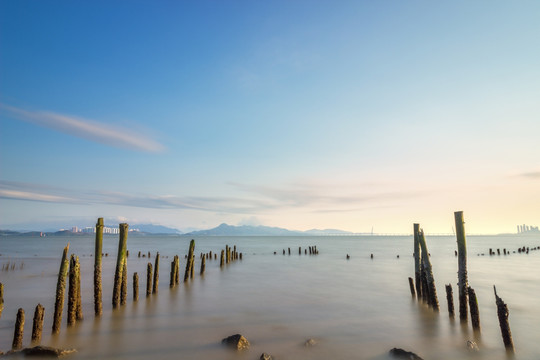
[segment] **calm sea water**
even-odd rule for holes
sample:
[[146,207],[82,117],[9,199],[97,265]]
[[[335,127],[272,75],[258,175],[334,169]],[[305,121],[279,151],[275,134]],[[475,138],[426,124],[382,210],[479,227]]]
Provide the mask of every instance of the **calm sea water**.
[[[444,284],[452,283],[457,308],[457,258],[453,255],[457,245],[454,237],[427,237],[441,309],[438,314],[411,298],[407,277],[414,277],[413,241],[411,236],[397,237],[370,236],[360,237],[196,237],[196,253],[212,251],[217,253],[228,244],[243,253],[243,259],[220,269],[218,260],[207,261],[205,276],[198,275],[200,260],[196,258],[196,274],[194,279],[173,289],[169,288],[170,263],[174,255],[181,255],[181,278],[190,238],[177,236],[129,236],[128,280],[137,271],[140,279],[140,298],[136,303],[131,300],[131,283],[127,305],[113,312],[111,302],[118,237],[105,235],[103,252],[110,255],[103,258],[103,317],[95,319],[93,313],[93,236],[53,237],[0,237],[0,265],[15,264],[16,270],[0,271],[0,280],[4,285],[5,306],[0,322],[0,351],[10,350],[17,308],[22,307],[26,313],[24,344],[29,346],[34,308],[39,302],[46,307],[43,344],[78,349],[74,359],[169,359],[173,356],[184,359],[257,359],[264,351],[280,359],[387,359],[388,350],[397,346],[412,351],[426,359],[506,359],[496,313],[493,284],[510,309],[509,319],[516,350],[516,359],[540,359],[540,251],[506,256],[486,256],[490,248],[516,250],[520,246],[540,247],[540,236],[472,236],[468,237],[468,266],[470,284],[477,292],[482,330],[480,334],[448,317]],[[71,328],[67,329],[65,310],[60,336],[52,337],[51,332],[57,274],[63,247],[70,242],[70,253],[78,255],[81,261],[84,320]],[[152,263],[157,250],[161,255],[159,294],[145,298],[147,258],[137,258],[138,251],[152,253]],[[236,353],[223,348],[220,343],[222,338],[241,332],[251,343],[250,351]],[[315,244],[321,254],[314,256],[298,255],[298,246],[304,248]],[[467,339],[477,341],[480,353],[469,353],[466,348]],[[316,347],[306,348],[302,345],[310,337],[318,342]],[[289,247],[292,255],[282,255],[282,250]]]

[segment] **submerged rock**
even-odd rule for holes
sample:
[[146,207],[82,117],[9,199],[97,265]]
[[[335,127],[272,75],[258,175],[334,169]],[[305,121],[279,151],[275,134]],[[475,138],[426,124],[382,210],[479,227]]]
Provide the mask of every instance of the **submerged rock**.
[[389,351],[390,355],[396,358],[412,360],[423,360],[422,358],[415,354],[415,353],[404,350],[400,348],[394,348]]
[[468,340],[467,343],[467,349],[470,351],[479,351],[479,347],[478,346],[474,341]]
[[304,347],[313,347],[317,345],[318,343],[317,341],[311,338],[307,340],[304,343]]
[[270,355],[266,353],[263,353],[260,357],[259,359],[262,360],[274,360],[274,358]]
[[243,336],[240,334],[236,334],[231,336],[230,336],[222,340],[222,344],[226,345],[226,346],[236,350],[240,350],[249,349],[250,345],[249,341]]

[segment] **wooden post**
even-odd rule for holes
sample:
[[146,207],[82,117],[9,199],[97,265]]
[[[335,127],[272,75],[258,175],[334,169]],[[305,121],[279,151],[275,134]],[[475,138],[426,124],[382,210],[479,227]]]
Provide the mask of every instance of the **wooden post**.
[[419,300],[422,296],[421,278],[420,245],[419,238],[419,234],[420,224],[413,224],[414,232],[414,249],[415,271],[415,275],[416,291],[417,297]]
[[159,252],[157,252],[155,258],[154,272],[153,285],[152,293],[155,294],[159,293],[158,292],[159,276]]
[[68,271],[68,267],[69,261],[67,257],[68,252],[69,248],[69,242],[68,245],[64,248],[57,282],[55,303],[55,307],[53,321],[52,334],[58,334],[60,330],[61,324],[62,313],[64,301],[64,297],[66,284],[66,279]]
[[299,247],[299,255],[301,255],[301,247]]
[[[413,298],[416,297],[415,289],[414,284],[414,282],[412,278],[411,277],[407,278],[409,279],[409,283],[411,294]],[[349,258],[349,255],[347,255],[347,258]]]
[[19,308],[17,314],[15,326],[14,335],[12,346],[12,350],[18,350],[22,348],[23,338],[24,327],[25,317],[24,310],[21,308]]
[[193,253],[192,258],[192,259],[190,267],[190,278],[193,279],[194,277],[194,268],[195,260],[195,256]]
[[470,309],[472,326],[474,330],[480,330],[480,323],[479,314],[478,303],[476,295],[474,290],[470,287],[468,287],[468,291],[469,307]]
[[192,239],[190,242],[186,265],[184,277],[184,282],[187,282],[191,273],[191,269],[193,265],[194,258],[195,241]]
[[502,335],[504,344],[506,349],[508,353],[514,353],[514,347],[511,333],[509,325],[508,318],[509,313],[507,305],[497,294],[495,284],[494,286],[494,290],[496,301],[498,317]]
[[205,257],[204,255],[201,261],[200,275],[204,275],[205,269]]
[[70,258],[69,265],[69,279],[68,300],[67,323],[68,326],[73,326],[76,322],[76,306],[77,298],[76,300],[77,295],[76,288],[76,263],[75,256],[73,253]]
[[446,293],[448,306],[449,317],[454,318],[455,313],[454,312],[453,293],[452,287],[451,284],[447,284],[449,285],[445,285],[446,289]]
[[180,256],[176,255],[174,261],[175,259],[175,276],[174,274],[175,280],[175,284],[178,285],[179,283],[179,257]]
[[225,262],[225,254],[224,250],[221,250],[221,255],[220,260],[221,258],[220,263],[220,267],[223,267]]
[[457,242],[458,252],[458,280],[459,302],[459,307],[460,319],[462,322],[466,322],[468,317],[467,312],[468,285],[467,266],[466,235],[465,234],[463,212],[461,211],[454,212],[455,218],[455,222]]
[[98,317],[102,315],[102,275],[101,277],[102,269],[102,252],[103,230],[104,227],[103,218],[98,218],[96,225],[95,249],[94,266],[94,304],[95,316]]
[[147,278],[146,295],[147,297],[150,296],[152,287],[152,263],[150,262],[148,262],[147,267]]
[[4,306],[4,301],[3,297],[4,291],[3,283],[0,283],[0,319],[2,314]]
[[122,286],[124,263],[126,258],[128,227],[128,223],[123,223],[119,225],[119,242],[114,283],[112,302],[113,308],[117,308],[120,304],[121,295],[122,291]]
[[437,296],[435,283],[432,271],[431,263],[429,257],[429,252],[428,252],[423,230],[420,230],[419,235],[419,239],[422,252],[423,256],[423,261],[424,271],[426,275],[427,284],[428,288],[429,299],[428,303],[435,311],[439,311],[439,304]]
[[33,345],[39,345],[41,341],[42,335],[43,324],[44,316],[44,307],[40,304],[39,303],[36,307],[33,320],[32,335],[31,340]]
[[128,258],[124,259],[122,274],[121,294],[120,305],[125,305],[127,301],[127,259]]
[[170,285],[169,283],[170,288],[173,288],[175,285],[175,257],[171,263],[170,278]]
[[139,280],[138,273],[136,272],[134,272],[133,277],[133,300],[136,301],[138,300],[139,288]]

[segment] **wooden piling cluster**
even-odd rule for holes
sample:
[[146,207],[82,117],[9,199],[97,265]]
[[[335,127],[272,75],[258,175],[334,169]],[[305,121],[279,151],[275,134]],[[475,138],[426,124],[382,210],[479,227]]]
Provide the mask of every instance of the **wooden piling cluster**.
[[[304,249],[304,254],[307,255],[309,250],[309,255],[315,255],[319,254],[319,252],[316,246],[309,246],[305,248]],[[289,254],[287,255],[291,255],[291,248],[289,247],[288,246],[287,251],[284,247],[282,250],[282,254],[284,255]],[[302,255],[302,248],[300,245],[298,248],[298,254],[301,255]],[[276,255],[278,251],[274,251],[274,255]]]

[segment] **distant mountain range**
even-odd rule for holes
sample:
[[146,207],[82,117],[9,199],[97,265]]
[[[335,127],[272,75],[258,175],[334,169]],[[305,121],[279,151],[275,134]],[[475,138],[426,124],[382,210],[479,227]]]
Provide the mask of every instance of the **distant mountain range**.
[[183,235],[200,236],[299,236],[306,235],[304,236],[312,235],[333,235],[340,234],[338,235],[353,234],[349,232],[335,229],[323,229],[325,230],[314,229],[306,231],[295,231],[277,227],[259,226],[250,226],[246,225],[240,226],[229,225],[224,223],[212,229],[189,232],[189,233]]

